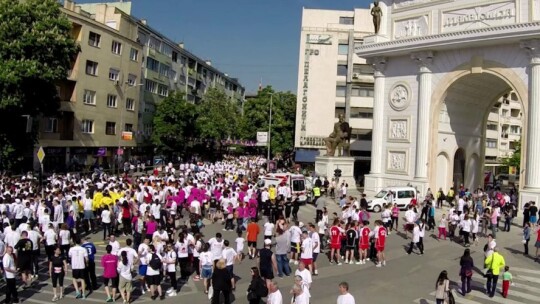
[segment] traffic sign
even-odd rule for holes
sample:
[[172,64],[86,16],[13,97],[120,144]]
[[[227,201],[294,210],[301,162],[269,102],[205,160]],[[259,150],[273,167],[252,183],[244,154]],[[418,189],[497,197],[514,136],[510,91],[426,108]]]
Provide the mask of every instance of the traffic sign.
[[43,159],[45,158],[45,153],[43,147],[40,147],[37,153],[37,156],[40,163],[43,163]]

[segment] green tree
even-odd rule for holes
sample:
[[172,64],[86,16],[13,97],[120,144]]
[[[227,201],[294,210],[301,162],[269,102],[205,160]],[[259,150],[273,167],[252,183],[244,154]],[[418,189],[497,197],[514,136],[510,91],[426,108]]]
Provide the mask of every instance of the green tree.
[[79,49],[75,42],[70,36],[71,24],[65,16],[61,13],[58,1],[54,0],[0,0],[0,167],[11,168],[21,161],[26,152],[31,151],[37,139],[37,130],[33,130],[27,135],[25,126],[26,120],[22,115],[30,115],[28,117],[51,116],[56,114],[60,101],[56,87],[57,83],[65,79],[73,58],[77,53]]
[[196,122],[197,128],[201,138],[204,139],[218,140],[237,137],[237,130],[238,120],[240,116],[240,112],[238,108],[223,91],[215,88],[213,88],[208,90],[198,108],[199,115]]
[[196,131],[195,124],[198,117],[197,106],[184,100],[184,94],[180,93],[173,93],[158,104],[153,122],[154,127],[153,130],[152,141],[159,151],[167,153],[182,151],[186,148],[187,138],[196,137]]
[[244,114],[241,119],[239,125],[239,133],[243,139],[256,140],[256,131],[268,131],[269,121],[269,110],[272,98],[272,114],[271,137],[271,150],[272,154],[281,153],[292,150],[294,146],[294,135],[296,111],[296,95],[289,92],[275,92],[270,85],[260,91],[256,97],[249,100],[244,104]]
[[502,159],[504,165],[511,167],[516,167],[518,173],[519,171],[520,173],[521,155],[521,149],[522,145],[521,140],[515,142],[515,148],[513,153],[512,156],[508,157]]

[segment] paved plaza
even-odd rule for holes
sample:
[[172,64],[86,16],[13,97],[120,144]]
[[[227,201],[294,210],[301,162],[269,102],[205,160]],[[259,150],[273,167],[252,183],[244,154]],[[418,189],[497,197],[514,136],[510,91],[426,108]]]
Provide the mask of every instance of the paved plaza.
[[[502,303],[506,304],[529,303],[537,303],[540,291],[537,287],[540,282],[540,265],[531,258],[522,255],[521,228],[513,225],[511,232],[498,232],[497,237],[498,247],[514,275],[515,286],[511,286],[509,298],[505,299],[498,293],[493,299],[484,294],[485,279],[481,276],[485,238],[481,238],[478,246],[471,245],[471,251],[477,270],[473,276],[473,291],[464,298],[459,293],[460,280],[459,275],[459,261],[464,249],[461,245],[447,241],[439,241],[430,233],[426,232],[424,255],[411,254],[407,255],[405,249],[411,239],[405,241],[403,233],[392,233],[386,243],[387,266],[377,269],[372,262],[365,265],[330,265],[326,257],[319,258],[319,275],[314,277],[311,292],[311,303],[335,303],[338,293],[337,285],[342,281],[347,281],[358,303],[415,303],[420,304],[435,303],[434,292],[435,282],[441,270],[448,270],[456,302],[465,304],[486,303]],[[28,290],[19,290],[23,303],[50,303],[53,296],[52,290],[48,276],[43,270],[38,283]],[[166,298],[163,303],[204,303],[209,302],[203,291],[202,281],[196,282],[191,279],[182,288],[176,297]],[[235,264],[234,271],[238,278],[234,303],[247,303],[246,291],[250,281],[249,274],[250,267],[255,266],[255,260],[246,259],[240,264]],[[72,300],[93,303],[105,303],[106,295],[102,287],[90,294],[86,300],[75,300],[75,294],[71,282],[71,272],[68,272],[64,286],[67,287],[64,298],[58,303],[68,303]],[[203,230],[206,241],[220,231],[226,239],[233,240],[237,237],[234,232],[223,232],[221,224],[208,224]],[[284,298],[284,303],[288,303],[291,297],[289,292],[293,284],[293,277],[287,277],[283,279],[276,278]],[[315,217],[315,207],[308,205],[300,208],[300,220],[306,224]],[[100,233],[93,235],[98,252],[96,262],[105,254],[105,246],[102,241],[96,241],[102,236]],[[148,294],[142,296],[137,288],[134,292],[135,303],[153,302]],[[329,206],[329,213],[337,212],[340,207],[332,202]],[[98,277],[102,270],[98,262],[96,270]],[[381,215],[372,213],[372,221]],[[534,246],[530,244],[530,253],[534,255]],[[443,213],[437,208],[437,219]],[[516,217],[516,223],[522,220]]]

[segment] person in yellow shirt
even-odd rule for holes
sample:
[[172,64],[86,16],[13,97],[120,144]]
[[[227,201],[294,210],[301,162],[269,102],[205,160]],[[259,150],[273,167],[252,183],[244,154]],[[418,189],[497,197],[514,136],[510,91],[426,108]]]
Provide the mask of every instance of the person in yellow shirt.
[[269,194],[269,198],[271,201],[275,201],[275,200],[277,196],[277,190],[274,185],[270,185],[268,192]]
[[486,273],[487,281],[487,292],[490,298],[494,297],[496,289],[497,283],[501,269],[505,267],[505,261],[503,255],[499,254],[497,248],[494,248],[494,252],[485,259],[484,263],[485,267],[489,271]]
[[92,204],[94,213],[100,209],[101,207],[101,201],[103,197],[103,193],[99,190],[97,190],[94,194],[93,198],[93,202]]

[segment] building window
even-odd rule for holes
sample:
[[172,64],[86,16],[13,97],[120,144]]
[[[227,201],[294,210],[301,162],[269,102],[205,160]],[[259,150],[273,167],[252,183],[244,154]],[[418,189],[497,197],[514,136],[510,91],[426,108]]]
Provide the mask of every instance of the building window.
[[136,85],[136,81],[137,77],[138,76],[131,74],[128,75],[127,84],[130,86],[134,86]]
[[178,60],[178,53],[173,51],[172,54],[172,60],[173,62],[177,62]]
[[86,63],[86,74],[91,75],[97,76],[98,72],[98,63],[93,61],[87,60]]
[[158,95],[165,97],[169,96],[168,95],[168,87],[164,85],[158,85]]
[[157,83],[153,81],[146,79],[145,82],[145,87],[146,91],[153,93],[157,93]]
[[135,102],[134,99],[130,98],[127,98],[126,101],[126,110],[133,111],[134,111],[135,106]]
[[348,55],[348,51],[349,47],[348,44],[339,44],[338,47],[338,55]]
[[111,48],[112,53],[120,55],[121,53],[122,48],[122,44],[120,42],[116,41],[113,40]]
[[93,120],[82,120],[81,125],[81,132],[84,133],[91,134],[89,133],[94,133],[94,124]]
[[354,24],[354,18],[352,17],[339,17],[339,24],[351,25]]
[[99,47],[100,45],[101,35],[98,34],[93,32],[90,32],[89,34],[89,38],[88,43],[89,45],[95,47]]
[[161,41],[154,37],[150,37],[149,41],[148,39],[148,44],[149,48],[154,49],[159,51],[161,48]]
[[124,131],[127,132],[132,132],[133,130],[133,124],[130,124],[126,123],[124,127]]
[[350,116],[351,118],[355,118],[372,119],[373,117],[373,110],[372,108],[368,108],[352,107]]
[[167,77],[169,76],[170,67],[169,66],[164,64],[160,64],[159,69],[160,76],[161,75]]
[[513,134],[519,134],[517,135],[521,134],[521,127],[519,126],[510,126],[510,133]]
[[58,122],[57,118],[47,118],[45,129],[45,132],[48,133],[57,133],[58,131]]
[[357,87],[353,86],[351,92],[351,96],[362,97],[374,97],[374,88],[372,87]]
[[112,108],[116,108],[117,106],[117,96],[112,94],[108,94],[107,97],[107,107]]
[[119,81],[119,75],[120,71],[118,69],[110,68],[109,73],[109,79],[113,81]]
[[489,130],[496,131],[498,130],[498,126],[495,122],[494,124],[492,123],[489,124],[488,123],[486,129]]
[[130,59],[133,61],[138,61],[138,50],[133,48],[131,48],[130,53]]
[[351,139],[364,140],[368,140],[368,141],[372,140],[372,130],[370,129],[352,129],[351,135]]
[[487,139],[486,142],[486,148],[497,148],[497,140]]
[[83,102],[84,104],[95,105],[96,103],[96,92],[94,91],[88,90],[84,90],[83,98]]
[[147,57],[147,62],[146,67],[151,70],[157,72],[159,71],[159,61],[156,60],[150,57]]
[[106,122],[106,135],[115,135],[116,133],[116,122]]
[[345,97],[346,95],[346,86],[336,86],[336,97]]
[[354,74],[367,75],[373,75],[374,73],[373,67],[372,65],[354,64],[353,69],[353,76]]
[[162,54],[163,54],[170,58],[172,57],[172,47],[168,46],[170,45],[164,44],[163,43],[162,50]]
[[338,65],[337,68],[337,75],[340,76],[347,76],[347,65]]
[[148,136],[152,134],[153,128],[151,123],[147,123],[143,125],[144,131],[143,129],[144,133],[144,134]]

